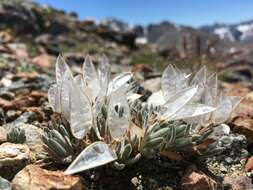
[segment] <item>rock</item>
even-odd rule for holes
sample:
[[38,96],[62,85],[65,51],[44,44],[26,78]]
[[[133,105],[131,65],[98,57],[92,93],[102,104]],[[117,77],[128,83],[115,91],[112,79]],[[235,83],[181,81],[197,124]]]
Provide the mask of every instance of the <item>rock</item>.
[[253,170],[253,156],[251,156],[247,161],[247,162],[245,166],[245,171],[248,172],[249,172]]
[[1,108],[0,109],[0,125],[3,125],[6,121],[4,110]]
[[150,90],[151,92],[155,92],[159,90],[161,86],[161,79],[159,78],[152,78],[154,79],[149,79],[144,81],[143,84],[144,89]]
[[20,129],[24,129],[25,130],[26,138],[25,144],[27,144],[31,151],[32,152],[34,153],[36,159],[41,159],[45,158],[47,153],[45,151],[43,147],[43,144],[41,138],[40,138],[42,133],[42,129],[39,128],[35,126],[30,124],[26,124],[22,123],[22,124],[17,125]]
[[6,166],[12,166],[19,165],[25,163],[29,163],[33,158],[33,157],[28,146],[26,145],[20,144],[16,144],[8,143],[8,142],[0,145],[0,165],[1,167]]
[[5,129],[1,127],[0,128],[0,144],[1,144],[7,141],[7,133]]
[[[36,118],[36,113],[35,113],[31,111],[27,111],[27,112],[22,113],[20,116],[10,123],[8,124],[13,125],[17,125],[21,123],[26,123],[31,122],[35,120],[34,118]],[[27,110],[29,109],[28,107]]]
[[11,100],[15,99],[15,94],[12,92],[7,92],[9,91],[5,92],[2,92],[0,93],[0,97],[7,100]]
[[250,178],[246,176],[227,176],[226,178],[225,176],[223,183],[226,184],[230,185],[231,186],[231,190],[252,190],[253,188],[253,186]]
[[10,182],[7,180],[1,177],[0,178],[0,190],[11,190],[12,189],[11,186]]
[[1,3],[0,5],[2,9],[1,12],[0,24],[0,28],[11,28],[15,31],[19,33],[22,32],[36,32],[39,30],[40,26],[39,27],[39,22],[37,19],[36,14],[34,11],[35,5],[30,3],[26,1],[22,1],[18,3],[18,2],[13,0],[11,1],[5,1],[5,0],[0,2]]
[[230,134],[222,136],[218,141],[217,146],[217,147],[222,148],[225,150],[221,153],[223,154],[216,155],[214,159],[218,161],[228,161],[224,158],[230,158],[228,157],[232,158],[232,164],[230,159],[229,160],[229,162],[225,165],[235,164],[239,163],[241,160],[247,158],[248,154],[247,149],[247,143],[246,139],[244,135],[236,134]]
[[139,64],[135,64],[133,69],[135,72],[139,72],[147,74],[148,73],[152,73],[153,71],[152,67],[149,66],[149,65],[142,63],[137,63]]
[[241,116],[234,119],[233,122],[234,126],[233,131],[237,133],[245,135],[247,137],[247,141],[251,144],[253,143],[253,117],[248,115],[243,115],[245,116]]
[[[6,113],[6,120],[10,121],[14,120],[21,115],[22,112],[18,110],[17,111],[15,110],[8,110]],[[6,101],[4,102],[3,100],[2,102],[0,97],[0,105],[6,105],[9,103]]]
[[127,32],[131,31],[131,29],[128,24],[119,20],[112,18],[114,19],[106,18],[108,19],[104,19],[100,21],[99,25],[102,27],[103,27],[109,31],[114,32]]
[[28,146],[23,144],[15,144],[9,143],[7,142],[0,145],[0,176],[4,177],[8,179],[11,179],[16,172],[17,172],[29,163],[33,161],[34,160],[34,156],[33,155],[30,151]]
[[14,43],[10,43],[12,44],[8,44],[9,49],[14,53],[17,59],[28,59],[29,57],[26,45],[24,44]]
[[60,171],[51,171],[43,169],[36,165],[28,165],[13,178],[12,184],[13,190],[49,190],[53,189],[58,190],[65,190],[69,189],[78,190],[85,190],[87,189],[83,183],[82,185],[82,181],[80,177],[72,176],[68,176],[64,175],[64,172]]
[[196,169],[190,168],[186,170],[186,172],[182,178],[181,184],[181,188],[184,190],[212,190],[215,186],[217,190],[217,183],[212,179],[202,172]]
[[45,93],[41,93],[36,91],[34,91],[29,94],[25,95],[21,97],[17,97],[17,98],[11,101],[8,101],[4,99],[0,98],[0,105],[4,110],[8,110],[12,109],[17,110],[24,110],[24,108],[35,106],[38,106],[40,102],[40,99],[45,97],[46,95]]
[[45,54],[41,54],[41,55],[34,57],[31,62],[34,64],[44,68],[46,68],[50,67],[51,63],[51,59],[49,55]]
[[54,37],[52,35],[48,34],[42,34],[38,36],[37,36],[34,41],[39,45],[46,45],[51,41],[52,41]]
[[13,36],[9,33],[5,31],[1,31],[0,34],[0,42],[3,43],[8,43],[12,41],[13,41]]
[[230,133],[232,134],[225,134],[218,139],[214,144],[209,146],[214,146],[212,150],[219,149],[224,150],[220,153],[212,156],[209,156],[206,160],[206,164],[208,168],[208,170],[217,176],[223,177],[225,176],[229,176],[233,174],[240,174],[245,173],[243,167],[244,169],[245,162],[248,156],[247,145],[246,137],[244,135],[236,134]]
[[128,46],[133,47],[135,46],[135,39],[137,35],[136,34],[128,25],[128,24],[125,23],[116,19],[103,19],[105,20],[101,20],[98,27],[97,28],[97,33],[103,37],[106,38],[108,38],[116,42],[128,45]]

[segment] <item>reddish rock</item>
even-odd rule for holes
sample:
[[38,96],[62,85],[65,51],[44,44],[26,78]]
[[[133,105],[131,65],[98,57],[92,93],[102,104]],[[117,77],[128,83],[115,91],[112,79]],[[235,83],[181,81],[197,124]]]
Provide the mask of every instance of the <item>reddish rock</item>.
[[8,43],[7,46],[11,51],[17,60],[18,59],[29,59],[29,56],[26,45],[22,43]]
[[38,106],[40,98],[46,97],[48,95],[45,93],[40,92],[36,91],[34,91],[27,95],[20,97],[18,97],[11,101],[6,100],[2,98],[0,98],[0,107],[1,107],[5,110],[15,109],[16,110],[23,110],[27,108],[28,107]]
[[34,57],[31,62],[34,64],[44,68],[46,68],[50,67],[51,63],[51,59],[49,55],[45,54],[41,54],[41,55]]
[[43,169],[36,165],[28,165],[15,176],[12,182],[12,184],[13,190],[52,190],[50,189],[59,190],[85,190],[87,189],[83,183],[80,177],[64,175],[64,172],[60,171],[51,171],[44,169]]
[[202,172],[196,169],[190,168],[186,170],[186,172],[182,178],[181,183],[181,188],[184,190],[212,190],[214,187],[217,188],[217,183],[212,179]]
[[14,50],[14,52],[17,58],[20,59],[28,59],[29,57],[27,50],[23,48],[18,49]]
[[248,172],[249,172],[253,170],[253,156],[251,156],[247,161],[247,162],[245,166],[245,171]]
[[236,117],[233,121],[234,126],[233,131],[236,133],[242,134],[246,136],[247,137],[247,141],[251,144],[253,143],[253,117],[248,115],[244,115],[246,116],[240,116]]
[[91,26],[95,25],[95,21],[96,22],[94,19],[90,18],[86,19],[82,21],[79,22],[79,26],[80,25],[85,27],[86,26]]
[[253,186],[250,178],[246,176],[227,176],[226,178],[225,176],[223,183],[226,184],[230,185],[231,186],[231,190],[252,190],[253,188]]
[[136,72],[141,72],[148,73],[153,72],[153,69],[149,66],[145,64],[140,63],[135,65],[134,66],[133,70]]

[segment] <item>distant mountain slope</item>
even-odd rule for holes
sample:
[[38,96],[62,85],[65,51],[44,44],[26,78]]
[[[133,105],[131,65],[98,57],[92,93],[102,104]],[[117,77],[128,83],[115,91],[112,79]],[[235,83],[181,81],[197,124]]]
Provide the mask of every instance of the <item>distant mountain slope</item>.
[[246,42],[253,41],[253,20],[251,20],[249,21],[243,22],[235,24],[220,24],[208,25],[200,27],[200,31],[206,32],[210,34],[214,34],[219,36],[221,40],[222,39],[228,39],[231,41],[235,41]]
[[29,0],[0,0],[0,30],[9,33],[15,36],[14,41],[26,43],[32,52],[40,52],[41,46],[44,48],[46,53],[57,55],[61,52],[66,52],[70,51],[77,52],[100,52],[118,55],[119,58],[124,56],[125,52],[136,57],[136,51],[151,52],[157,55],[165,57],[165,58],[175,51],[181,57],[188,53],[199,53],[207,50],[217,57],[221,54],[226,55],[231,52],[242,51],[245,53],[243,58],[253,58],[253,51],[251,47],[253,47],[253,21],[244,22],[230,25],[226,24],[219,24],[209,25],[198,28],[176,24],[172,22],[166,21],[145,26],[131,26],[124,22],[116,18],[104,19],[99,21],[90,19],[86,20],[79,20],[75,13],[69,13],[50,7],[40,5]]
[[135,31],[137,32],[138,36],[144,36],[146,37],[148,42],[152,43],[157,45],[161,51],[172,48],[176,48],[182,51],[184,40],[187,41],[187,45],[188,47],[191,51],[195,51],[197,47],[195,47],[196,45],[196,40],[200,40],[201,44],[201,48],[205,48],[206,47],[211,43],[215,41],[220,41],[217,44],[216,48],[218,48],[220,52],[221,51],[227,51],[231,45],[231,41],[224,39],[225,40],[218,38],[220,37],[211,32],[202,30],[188,26],[178,25],[171,22],[166,21],[159,23],[155,24],[151,24],[146,27],[143,27],[139,26],[135,27]]

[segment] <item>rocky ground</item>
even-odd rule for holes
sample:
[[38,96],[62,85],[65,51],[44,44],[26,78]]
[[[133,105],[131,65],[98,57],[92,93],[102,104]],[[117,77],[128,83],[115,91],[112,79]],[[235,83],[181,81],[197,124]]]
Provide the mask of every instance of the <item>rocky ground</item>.
[[[196,38],[195,45],[196,49],[187,50],[187,40],[182,45],[183,52],[176,49],[171,49],[161,52],[156,44],[142,43],[138,42],[136,33],[123,23],[115,20],[109,20],[99,23],[92,20],[79,21],[75,14],[69,14],[47,7],[42,7],[32,3],[24,1],[5,0],[0,2],[0,189],[6,190],[13,189],[19,190],[54,189],[139,189],[190,190],[219,189],[248,190],[253,189],[252,181],[253,177],[253,101],[252,64],[246,61],[237,59],[232,55],[227,56],[210,54],[208,46],[199,48],[200,39]],[[227,148],[221,155],[203,158],[171,159],[161,156],[151,160],[142,160],[138,163],[121,171],[110,169],[106,166],[73,176],[65,176],[63,172],[67,165],[57,164],[52,163],[43,147],[40,137],[43,128],[48,126],[53,114],[47,100],[47,90],[54,81],[54,65],[56,57],[61,52],[75,73],[79,73],[81,64],[85,55],[90,54],[97,57],[103,53],[108,56],[112,65],[112,73],[128,70],[134,70],[140,81],[147,80],[143,84],[144,88],[154,90],[159,86],[161,71],[168,63],[172,61],[180,66],[194,70],[201,65],[206,64],[211,70],[215,70],[219,73],[220,81],[220,86],[226,94],[243,96],[243,100],[235,112],[229,124],[232,133],[223,136],[219,141],[219,146]],[[25,144],[15,144],[7,141],[7,133],[9,129],[19,127],[25,130],[26,137]]]

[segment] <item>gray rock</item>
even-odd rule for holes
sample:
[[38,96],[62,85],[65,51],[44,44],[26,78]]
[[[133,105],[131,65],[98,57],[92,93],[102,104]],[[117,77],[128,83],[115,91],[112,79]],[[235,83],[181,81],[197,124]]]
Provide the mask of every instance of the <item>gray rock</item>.
[[233,175],[240,175],[245,174],[244,167],[247,156],[249,154],[247,150],[247,145],[245,136],[237,134],[226,134],[228,135],[223,135],[219,140],[218,138],[218,143],[216,144],[216,148],[221,148],[225,150],[220,154],[210,157],[207,158],[206,163],[208,167],[209,171],[210,171],[216,175],[221,177]]
[[23,124],[25,123],[17,125],[17,126],[25,130],[26,139],[25,144],[27,144],[30,149],[35,155],[36,159],[41,159],[45,158],[47,154],[44,149],[43,147],[43,143],[40,137],[41,137],[42,131],[43,133],[42,129],[39,128],[33,125],[29,124]]
[[43,159],[47,157],[47,154],[43,147],[43,143],[41,139],[41,135],[43,131],[43,130],[35,126],[36,125],[27,124],[20,122],[13,122],[9,124],[5,126],[5,127],[7,131],[9,130],[13,127],[19,127],[20,129],[24,129],[25,131],[26,140],[25,140],[24,144],[26,144],[33,153],[34,154],[36,159]]
[[3,190],[11,190],[12,189],[11,186],[10,182],[7,180],[1,177],[0,178],[0,189]]
[[159,90],[161,86],[161,78],[152,78],[154,79],[149,79],[144,81],[142,85],[143,85],[144,88],[151,91],[151,92],[155,92]]
[[229,184],[231,186],[231,190],[251,190],[253,189],[253,185],[251,179],[249,177],[243,176],[229,176],[224,178],[224,184]]

